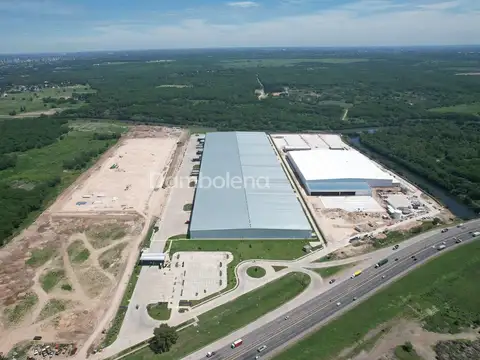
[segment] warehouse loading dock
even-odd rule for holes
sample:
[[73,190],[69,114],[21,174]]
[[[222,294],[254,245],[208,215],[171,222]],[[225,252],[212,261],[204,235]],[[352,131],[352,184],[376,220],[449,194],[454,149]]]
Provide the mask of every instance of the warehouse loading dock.
[[191,239],[303,239],[310,238],[312,230],[298,199],[282,167],[266,134],[259,132],[218,132],[207,134],[195,196],[191,222],[189,231]]

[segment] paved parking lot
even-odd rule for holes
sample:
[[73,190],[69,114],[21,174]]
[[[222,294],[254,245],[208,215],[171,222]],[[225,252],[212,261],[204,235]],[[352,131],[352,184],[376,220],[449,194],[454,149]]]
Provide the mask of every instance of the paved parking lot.
[[232,254],[227,252],[179,252],[172,255],[171,266],[171,270],[174,276],[175,281],[173,298],[174,304],[181,300],[198,300],[223,290],[227,285],[227,266],[233,259]]

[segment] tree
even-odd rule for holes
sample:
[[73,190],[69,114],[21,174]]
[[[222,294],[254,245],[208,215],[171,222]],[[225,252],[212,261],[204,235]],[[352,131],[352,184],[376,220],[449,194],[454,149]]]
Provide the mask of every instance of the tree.
[[406,343],[402,345],[403,350],[409,353],[411,353],[413,350],[413,346],[411,342],[410,341],[406,341],[408,342],[404,342]]
[[160,326],[154,329],[154,337],[150,343],[150,347],[156,354],[161,353],[168,352],[171,348],[178,340],[178,334],[175,329],[171,327],[166,324],[161,324]]

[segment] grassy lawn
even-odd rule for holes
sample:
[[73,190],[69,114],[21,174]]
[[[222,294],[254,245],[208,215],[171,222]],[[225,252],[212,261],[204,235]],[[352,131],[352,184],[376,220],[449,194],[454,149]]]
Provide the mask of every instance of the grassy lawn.
[[235,300],[199,316],[199,321],[198,326],[192,326],[180,331],[177,344],[167,353],[156,355],[147,347],[135,353],[124,358],[126,360],[148,360],[152,359],[167,360],[177,360],[240,328],[264,315],[290,300],[300,293],[308,286],[310,279],[307,275],[298,273],[291,273],[254,291],[246,294],[240,297]]
[[351,264],[350,264],[335,266],[325,268],[321,268],[311,269],[321,275],[323,277],[328,277],[348,268],[350,268],[356,265],[355,263]]
[[[78,85],[72,85],[74,86],[69,86],[54,88],[48,88],[42,89],[36,92],[31,92],[29,91],[17,93],[11,93],[7,94],[7,97],[0,97],[0,115],[7,115],[12,111],[16,111],[17,114],[21,114],[20,108],[24,106],[26,113],[34,111],[48,110],[52,108],[50,103],[45,104],[43,100],[45,98],[61,99],[62,97],[66,99],[71,97],[74,93],[78,94],[95,93],[96,91],[88,86]],[[69,108],[77,106],[83,102],[79,101],[78,104],[64,103],[57,107],[61,108]]]
[[61,280],[65,277],[65,271],[61,269],[55,269],[57,270],[52,270],[48,272],[40,278],[41,285],[44,291],[48,293],[49,292],[58,285]]
[[460,247],[450,252],[445,253],[404,277],[340,317],[332,321],[310,336],[301,341],[276,357],[275,360],[323,360],[332,359],[344,349],[362,340],[368,332],[397,317],[405,317],[416,318],[423,315],[424,328],[429,331],[458,333],[464,327],[474,326],[478,327],[480,323],[480,308],[479,304],[480,288],[477,283],[480,275],[480,242],[475,242]]
[[275,272],[281,271],[282,270],[288,267],[284,266],[272,266]]
[[170,317],[171,313],[171,309],[168,308],[168,303],[164,302],[158,302],[160,303],[151,304],[147,305],[147,309],[148,313],[153,319],[158,320],[168,320]]
[[172,255],[180,251],[225,251],[233,253],[233,260],[229,263],[227,276],[228,284],[226,290],[233,288],[236,284],[234,270],[237,264],[244,260],[253,259],[293,260],[306,254],[302,250],[304,245],[308,244],[309,240],[177,240],[173,240],[170,253]]
[[262,278],[264,275],[265,277],[266,272],[264,268],[256,266],[254,266],[247,269],[247,275],[253,278]]
[[17,302],[14,306],[9,308],[5,308],[4,313],[6,319],[9,324],[15,324],[21,321],[28,312],[33,309],[33,307],[37,304],[38,300],[38,296],[34,292],[30,293],[27,293],[24,298]]
[[478,103],[466,104],[461,104],[453,106],[443,107],[433,108],[429,110],[433,112],[444,113],[453,113],[474,114],[480,114],[480,102],[476,102]]

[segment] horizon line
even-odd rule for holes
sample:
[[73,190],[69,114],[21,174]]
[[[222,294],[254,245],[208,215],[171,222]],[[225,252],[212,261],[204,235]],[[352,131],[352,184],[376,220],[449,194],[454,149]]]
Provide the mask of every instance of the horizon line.
[[152,48],[140,49],[104,50],[82,50],[76,51],[40,52],[6,53],[0,52],[0,56],[19,56],[46,55],[50,56],[59,55],[64,56],[78,54],[113,53],[152,52],[158,51],[173,52],[204,51],[233,50],[288,50],[292,49],[297,50],[311,50],[328,49],[332,50],[353,49],[408,49],[431,48],[471,48],[480,47],[480,43],[478,44],[471,44],[455,45],[456,44],[445,45],[369,45],[319,46],[261,46],[239,47],[230,46],[228,47],[205,47],[183,48]]

